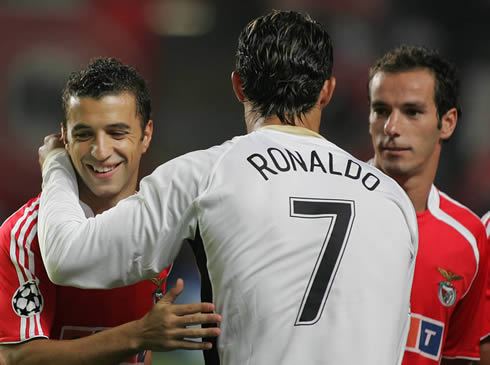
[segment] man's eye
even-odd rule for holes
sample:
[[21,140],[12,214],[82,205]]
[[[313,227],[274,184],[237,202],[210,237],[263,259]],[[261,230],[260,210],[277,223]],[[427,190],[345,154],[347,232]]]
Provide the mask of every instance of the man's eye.
[[414,109],[408,109],[406,112],[407,115],[412,116],[416,116],[422,113],[420,110]]
[[86,139],[90,137],[90,134],[87,132],[81,132],[77,133],[73,136],[77,139]]
[[127,132],[123,131],[110,131],[109,134],[114,137],[117,138],[123,137],[127,135]]
[[375,108],[374,111],[377,115],[381,116],[385,116],[389,115],[389,111],[387,109],[379,108]]

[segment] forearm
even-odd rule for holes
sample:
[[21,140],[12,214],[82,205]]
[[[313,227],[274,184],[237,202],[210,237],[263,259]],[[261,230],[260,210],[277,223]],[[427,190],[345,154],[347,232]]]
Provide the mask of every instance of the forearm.
[[490,365],[490,337],[486,337],[483,342],[480,343],[480,364],[483,365]]
[[96,364],[118,364],[126,360],[141,351],[141,343],[137,336],[139,329],[137,322],[129,322],[129,323],[97,333],[93,335],[73,340],[43,340],[45,339],[33,340],[25,343],[10,345],[0,345],[0,352],[4,357],[6,365],[15,365],[20,364],[24,365],[63,364],[67,365]]
[[[142,277],[131,280],[123,275],[122,268],[129,267],[131,263],[131,257],[138,265],[140,253],[128,244],[127,250],[119,249],[117,244],[103,235],[104,231],[100,229],[101,224],[88,221],[79,204],[76,178],[70,161],[66,154],[58,153],[46,160],[44,166],[52,166],[53,170],[43,171],[43,189],[39,211],[38,228],[39,245],[46,270],[51,281],[59,285],[66,285],[83,288],[110,288],[132,284]],[[116,229],[112,223],[107,230],[117,233],[122,229]],[[127,222],[116,216],[121,227],[127,226]],[[114,251],[121,252],[121,255],[112,255]],[[106,242],[102,246],[97,242]],[[126,219],[132,219],[127,217],[122,216]]]
[[[79,203],[76,179],[70,160],[65,153],[58,153],[46,160],[43,169],[43,189],[39,211],[38,226],[38,239],[45,268],[51,281],[57,284],[82,288],[105,289],[129,285],[142,280],[153,277],[170,264],[180,249],[182,238],[162,231],[162,223],[170,219],[164,219],[162,205],[158,196],[159,186],[151,186],[150,193],[145,196],[136,194],[119,202],[118,206],[87,220]],[[169,227],[177,226],[178,222],[173,220],[168,223]],[[167,214],[172,217],[180,217],[180,213]],[[165,237],[165,244],[161,241]]]

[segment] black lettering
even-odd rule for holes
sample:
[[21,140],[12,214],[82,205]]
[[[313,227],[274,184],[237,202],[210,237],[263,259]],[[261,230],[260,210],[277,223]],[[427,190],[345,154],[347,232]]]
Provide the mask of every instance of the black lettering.
[[[345,172],[345,176],[355,180],[359,179],[359,178],[361,174],[361,166],[357,163],[349,159],[347,164]],[[353,174],[351,174],[351,167],[354,163],[357,167],[357,170],[355,175]]]
[[291,164],[293,168],[294,171],[297,171],[296,165],[295,161],[300,165],[302,169],[306,172],[308,171],[307,168],[306,164],[299,152],[295,151],[295,152],[297,156],[296,157],[293,153],[286,149],[286,151],[288,154],[290,158]]
[[337,171],[334,171],[333,168],[333,156],[329,151],[329,170],[331,174],[336,175],[342,175],[342,173]]
[[[276,148],[270,148],[267,150],[269,155],[274,163],[276,168],[280,171],[283,172],[288,171],[290,170],[290,166],[289,162],[286,157],[282,151]],[[285,167],[281,167],[273,154],[272,151],[276,151],[280,154],[286,165]]]
[[[372,191],[376,189],[376,188],[380,183],[380,181],[378,177],[371,173],[367,173],[363,178],[362,181],[363,185],[369,190]],[[371,176],[374,180],[373,182],[369,183],[369,181],[368,181]]]
[[313,172],[315,167],[320,167],[323,171],[325,173],[327,172],[320,159],[318,155],[314,149],[311,153],[311,157],[310,172]]
[[[249,163],[257,169],[267,182],[268,178],[264,171],[265,170],[273,174],[277,174],[278,173],[267,166],[267,160],[261,155],[257,153],[250,155],[247,159]],[[257,160],[257,159],[261,161],[263,163],[260,165],[253,160]]]

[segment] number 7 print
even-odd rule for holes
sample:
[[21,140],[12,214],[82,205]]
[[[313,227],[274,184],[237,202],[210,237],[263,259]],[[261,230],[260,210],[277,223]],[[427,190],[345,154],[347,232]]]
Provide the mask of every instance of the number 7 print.
[[294,325],[311,325],[316,323],[320,318],[322,313],[348,241],[355,214],[355,206],[354,201],[346,200],[317,199],[290,197],[290,216],[298,218],[309,219],[332,218],[330,223],[318,257],[303,298],[299,312]]

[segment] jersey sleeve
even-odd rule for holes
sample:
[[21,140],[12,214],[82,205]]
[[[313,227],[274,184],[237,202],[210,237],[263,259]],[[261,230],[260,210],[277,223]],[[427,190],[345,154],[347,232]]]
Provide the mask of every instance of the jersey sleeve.
[[180,250],[183,240],[194,236],[197,223],[194,203],[206,186],[206,177],[218,157],[216,152],[206,150],[187,154],[160,166],[150,175],[141,180],[139,193],[119,202],[116,207],[87,220],[78,202],[78,192],[75,174],[68,155],[64,152],[55,154],[45,161],[43,168],[43,188],[39,219],[39,241],[47,273],[52,281],[60,285],[67,285],[82,288],[109,288],[127,285],[156,276],[173,261]]
[[0,311],[1,315],[0,326],[0,344],[17,343],[36,338],[49,338],[53,323],[56,299],[56,288],[48,279],[43,267],[42,260],[37,246],[36,227],[36,221],[37,211],[31,207],[26,208],[6,221],[0,229]]
[[485,315],[485,305],[487,281],[488,261],[487,257],[488,253],[487,244],[487,239],[482,228],[476,236],[480,259],[479,260],[478,271],[472,284],[465,296],[460,302],[451,317],[445,344],[443,350],[443,357],[450,358],[479,359],[479,346]]

